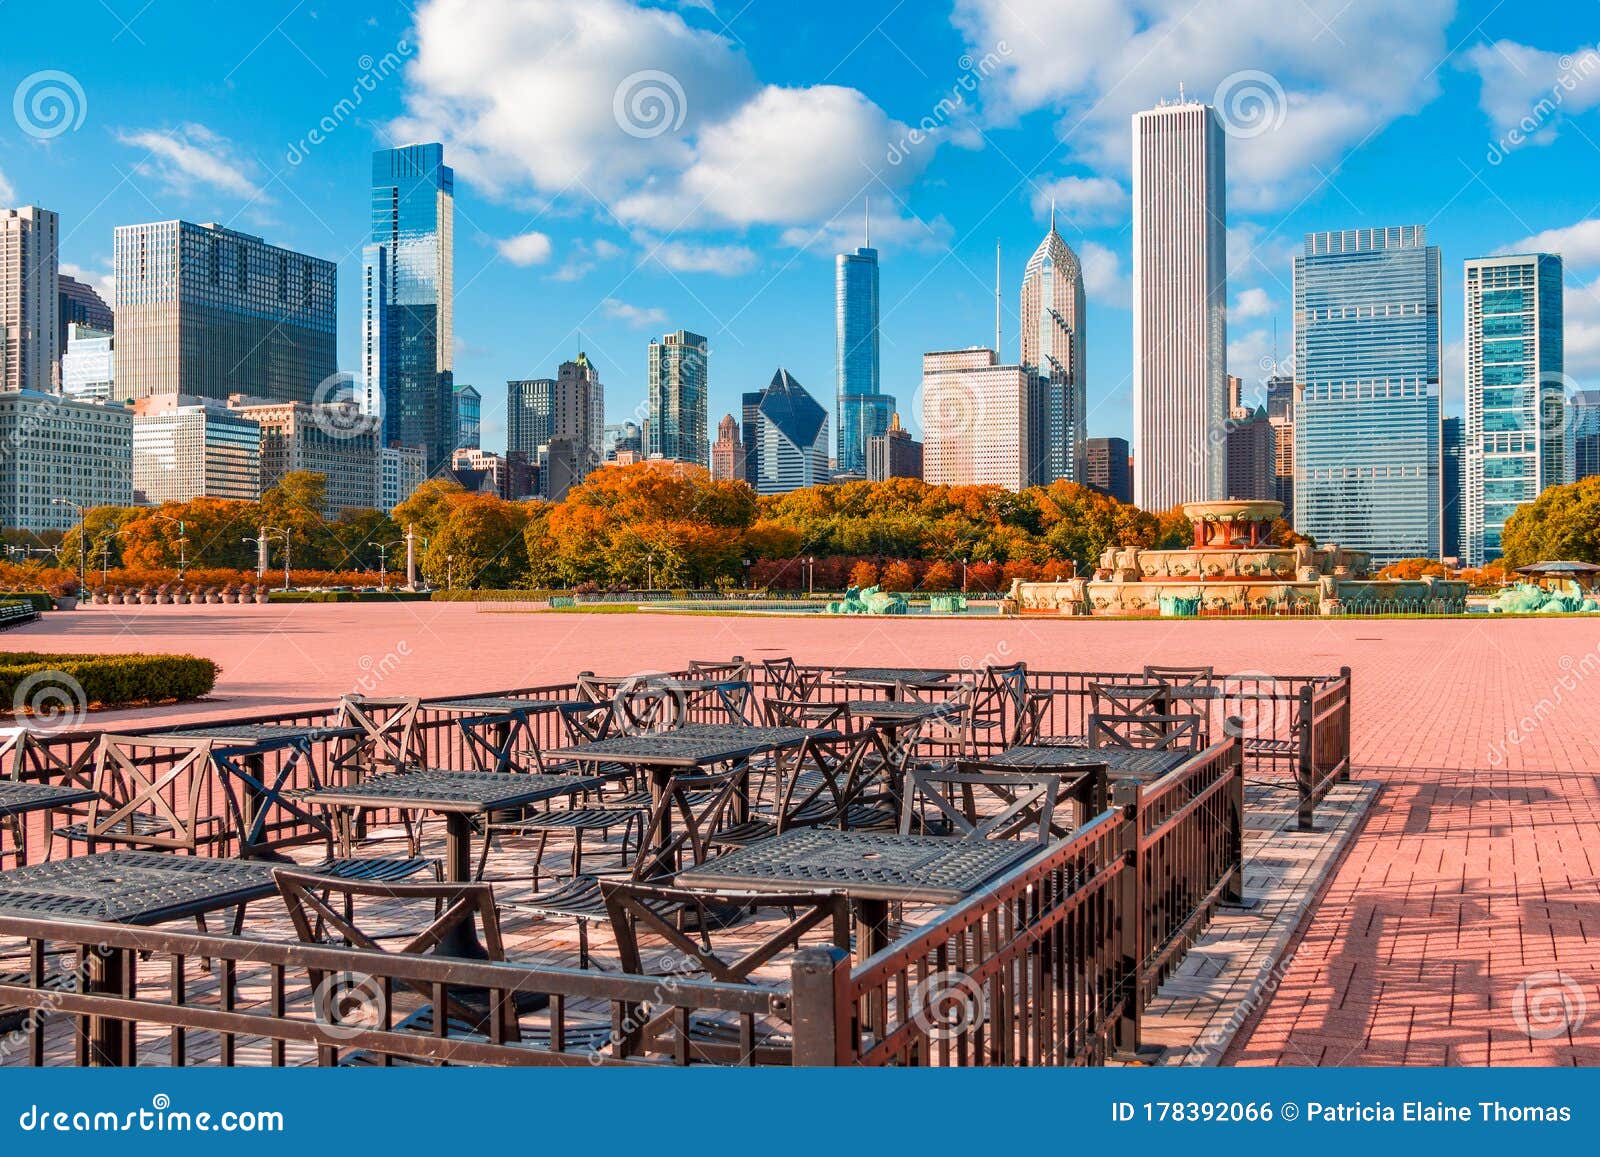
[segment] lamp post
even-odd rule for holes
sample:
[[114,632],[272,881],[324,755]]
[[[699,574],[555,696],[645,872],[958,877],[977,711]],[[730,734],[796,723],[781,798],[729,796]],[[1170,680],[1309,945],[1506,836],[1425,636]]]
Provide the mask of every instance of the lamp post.
[[653,591],[653,553],[647,553],[647,592]]
[[71,507],[78,517],[79,545],[78,580],[81,589],[85,577],[86,561],[86,533],[85,518],[87,507],[70,499],[54,497],[50,500],[53,505],[61,505]]
[[386,553],[388,549],[396,546],[408,544],[408,539],[400,539],[392,542],[376,544],[380,557],[380,589],[386,590]]
[[151,517],[164,521],[176,524],[178,528],[178,539],[180,551],[180,556],[178,570],[178,579],[180,583],[184,581],[186,569],[186,533],[184,520],[162,514],[158,512],[152,512]]
[[447,564],[447,590],[453,590],[453,554],[447,554],[446,558]]
[[968,558],[964,556],[961,560],[962,569],[961,588],[962,595],[966,595],[968,582],[967,575]]
[[283,590],[290,590],[291,550],[291,541],[289,532],[285,529],[262,526],[257,539],[244,538],[240,540],[247,543],[254,542],[258,549],[257,572],[259,582],[264,581],[264,576],[268,561],[268,546],[271,536],[281,537],[284,545],[284,581]]
[[815,565],[815,560],[814,556],[808,556],[806,560],[807,590],[808,597],[814,593]]

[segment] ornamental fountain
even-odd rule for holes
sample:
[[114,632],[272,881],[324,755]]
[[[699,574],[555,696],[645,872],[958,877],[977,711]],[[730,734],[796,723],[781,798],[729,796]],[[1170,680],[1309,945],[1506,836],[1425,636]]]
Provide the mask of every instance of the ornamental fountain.
[[1183,509],[1194,529],[1192,546],[1173,550],[1151,550],[1128,546],[1106,549],[1092,577],[1053,582],[1013,582],[1004,608],[1008,613],[1113,616],[1282,615],[1464,612],[1468,583],[1427,577],[1416,580],[1386,580],[1370,577],[1370,553],[1312,544],[1274,545],[1270,534],[1284,507],[1277,501],[1227,500],[1185,504]]

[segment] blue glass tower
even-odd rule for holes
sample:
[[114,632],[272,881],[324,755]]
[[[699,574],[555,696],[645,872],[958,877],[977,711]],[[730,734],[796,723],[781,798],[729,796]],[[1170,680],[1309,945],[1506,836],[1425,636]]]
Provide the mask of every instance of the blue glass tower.
[[877,251],[870,247],[870,237],[864,237],[864,245],[853,252],[836,256],[837,400],[838,418],[836,472],[865,475],[867,440],[885,434],[896,406],[894,398],[880,392],[879,308],[879,271]]
[[1566,404],[1564,370],[1562,260],[1558,255],[1532,254],[1469,260],[1465,266],[1465,362],[1466,366],[1465,495],[1465,561],[1475,567],[1500,556],[1504,524],[1519,505],[1533,501],[1543,489],[1566,480]]
[[1297,396],[1295,435],[1295,528],[1320,542],[1371,552],[1379,565],[1405,557],[1439,557],[1442,541],[1439,249],[1427,244],[1423,225],[1309,234],[1294,269]]
[[455,445],[455,404],[452,373],[453,223],[453,171],[444,164],[441,143],[407,145],[373,153],[371,242],[363,249],[363,368],[366,411],[383,415],[385,445],[423,446],[430,475],[448,464]]

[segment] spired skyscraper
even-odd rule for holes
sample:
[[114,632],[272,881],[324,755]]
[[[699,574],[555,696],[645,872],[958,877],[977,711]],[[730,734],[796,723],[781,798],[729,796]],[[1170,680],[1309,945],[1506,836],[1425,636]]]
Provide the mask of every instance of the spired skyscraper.
[[376,151],[373,156],[371,241],[363,250],[363,342],[364,410],[383,414],[384,444],[424,447],[429,474],[449,465],[455,442],[455,402],[453,388],[453,170],[443,163],[443,145],[429,142]]
[[1438,558],[1442,548],[1440,253],[1427,243],[1423,225],[1308,234],[1294,269],[1295,333],[1295,528],[1318,542],[1369,551],[1378,565],[1409,557]]
[[1030,455],[1033,471],[1032,484],[1046,485],[1061,478],[1083,484],[1086,479],[1085,327],[1086,303],[1080,260],[1056,230],[1053,202],[1049,230],[1027,264],[1021,292],[1021,365],[1039,371],[1038,410],[1029,429],[1038,442]]
[[709,450],[707,419],[708,379],[708,342],[704,336],[681,330],[650,342],[648,349],[647,384],[648,422],[646,430],[645,456],[709,466]]
[[854,252],[836,255],[837,396],[838,416],[836,468],[840,473],[865,475],[867,441],[885,433],[895,408],[895,398],[881,393],[879,325],[880,308],[878,252],[870,246],[870,228],[864,230],[863,245]]
[[1148,510],[1163,510],[1184,502],[1225,498],[1226,223],[1224,177],[1225,136],[1213,108],[1180,99],[1133,116],[1133,415],[1136,504]]
[[1465,393],[1466,403],[1464,505],[1465,563],[1476,567],[1500,556],[1503,526],[1517,506],[1534,500],[1546,488],[1566,481],[1567,421],[1564,379],[1562,258],[1548,253],[1471,259],[1465,264]]

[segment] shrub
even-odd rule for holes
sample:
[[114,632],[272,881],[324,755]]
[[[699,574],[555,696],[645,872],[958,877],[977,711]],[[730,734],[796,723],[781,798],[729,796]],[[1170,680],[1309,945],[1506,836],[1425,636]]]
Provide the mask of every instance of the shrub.
[[403,601],[417,601],[426,600],[431,596],[426,592],[364,590],[356,591],[323,591],[273,590],[268,593],[268,603],[335,603]]
[[[183,655],[159,654],[109,655],[57,654],[29,652],[0,652],[0,702],[25,705],[31,700],[50,706],[61,705],[60,689],[74,683],[81,689],[81,705],[115,706],[145,702],[193,699],[211,692],[220,669],[212,660]],[[74,702],[80,698],[76,693],[70,693]]]
[[4,601],[17,601],[30,603],[36,611],[43,612],[54,610],[55,606],[54,597],[45,591],[34,590],[8,592],[3,595]]

